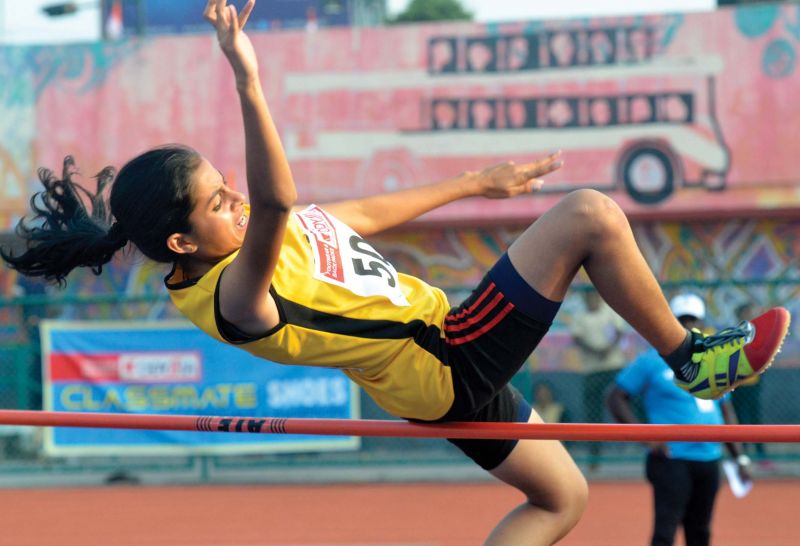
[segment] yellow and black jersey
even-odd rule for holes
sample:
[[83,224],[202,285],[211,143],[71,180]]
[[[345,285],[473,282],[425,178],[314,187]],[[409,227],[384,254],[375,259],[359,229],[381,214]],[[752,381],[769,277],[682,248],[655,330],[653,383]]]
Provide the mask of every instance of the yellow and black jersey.
[[280,325],[260,337],[239,339],[231,335],[219,313],[217,290],[224,268],[236,258],[237,252],[225,258],[200,278],[179,282],[172,280],[180,277],[175,269],[165,280],[172,300],[182,313],[201,329],[218,340],[236,345],[257,356],[279,363],[329,367],[340,369],[364,389],[383,409],[398,417],[431,420],[444,416],[454,400],[451,369],[446,364],[443,324],[450,307],[443,292],[414,277],[397,273],[393,266],[350,228],[317,206],[311,206],[290,216],[278,264],[269,289],[280,312]]

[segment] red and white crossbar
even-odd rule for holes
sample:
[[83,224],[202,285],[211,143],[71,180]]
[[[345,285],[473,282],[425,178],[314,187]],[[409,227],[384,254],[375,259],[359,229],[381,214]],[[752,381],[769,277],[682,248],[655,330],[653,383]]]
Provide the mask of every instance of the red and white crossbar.
[[551,439],[569,441],[627,441],[631,442],[664,441],[752,442],[794,443],[800,442],[800,425],[662,425],[640,424],[593,424],[467,423],[419,424],[404,421],[331,419],[209,416],[62,412],[20,410],[0,410],[0,426],[9,425],[125,429],[165,430],[211,432],[388,437],[499,439]]

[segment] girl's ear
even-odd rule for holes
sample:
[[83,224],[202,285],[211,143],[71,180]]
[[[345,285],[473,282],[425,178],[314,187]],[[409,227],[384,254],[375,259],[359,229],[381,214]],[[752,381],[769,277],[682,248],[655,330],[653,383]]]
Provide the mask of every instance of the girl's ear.
[[191,254],[197,251],[198,247],[197,244],[193,243],[189,235],[182,233],[173,233],[167,237],[166,244],[170,250],[178,254]]

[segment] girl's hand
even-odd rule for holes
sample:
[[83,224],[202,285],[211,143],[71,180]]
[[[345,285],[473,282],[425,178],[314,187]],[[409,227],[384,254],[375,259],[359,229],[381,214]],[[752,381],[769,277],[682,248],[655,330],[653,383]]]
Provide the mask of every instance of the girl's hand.
[[476,194],[495,199],[513,197],[525,193],[537,192],[544,183],[539,178],[560,168],[564,164],[560,158],[561,152],[557,152],[540,160],[525,164],[517,165],[513,162],[505,162],[485,169],[477,173],[473,173],[476,177],[479,186]]
[[234,5],[228,5],[226,0],[209,0],[204,11],[204,16],[215,28],[220,46],[232,66],[238,85],[244,85],[258,78],[258,62],[252,44],[243,29],[255,4],[255,0],[248,0],[240,14]]

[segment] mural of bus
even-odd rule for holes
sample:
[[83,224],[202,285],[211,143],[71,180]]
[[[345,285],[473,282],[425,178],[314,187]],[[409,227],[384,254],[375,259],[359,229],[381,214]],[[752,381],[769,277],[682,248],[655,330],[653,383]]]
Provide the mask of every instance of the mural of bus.
[[[796,135],[800,117],[795,106],[800,74],[793,57],[800,48],[800,34],[795,35],[798,7],[789,4],[765,9],[721,9],[711,13],[493,24],[457,23],[250,33],[259,52],[265,92],[289,156],[302,202],[323,203],[417,185],[507,160],[525,161],[562,148],[567,166],[546,178],[543,193],[485,205],[479,200],[462,200],[427,214],[421,222],[528,222],[551,207],[568,190],[593,187],[609,193],[632,218],[694,218],[697,214],[793,216],[800,205],[796,164]],[[36,166],[59,167],[66,152],[77,157],[84,173],[93,173],[110,164],[119,166],[137,151],[168,142],[183,142],[207,153],[233,183],[244,187],[244,145],[236,96],[224,58],[215,53],[214,37],[207,34],[57,48],[17,48],[0,56],[0,74],[16,85],[0,92],[4,115],[0,117],[0,169],[13,183],[0,193],[0,218],[7,227],[28,208],[24,198],[37,188]]]
[[417,184],[421,174],[436,178],[510,159],[521,161],[560,148],[569,159],[570,167],[548,179],[543,191],[559,193],[586,186],[610,192],[624,190],[637,204],[660,204],[681,187],[702,187],[712,190],[724,189],[731,157],[716,115],[716,76],[724,65],[720,56],[664,56],[666,28],[643,25],[549,30],[492,36],[434,36],[427,39],[427,67],[369,74],[343,81],[334,74],[287,74],[287,92],[314,93],[320,100],[341,90],[344,85],[361,100],[388,94],[398,97],[391,106],[401,115],[387,115],[393,126],[380,121],[355,128],[316,125],[314,134],[304,140],[302,131],[285,134],[287,150],[296,172],[323,171],[357,182],[358,189],[371,192],[391,190]]

